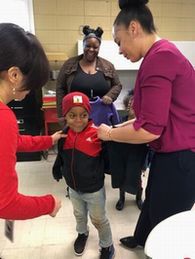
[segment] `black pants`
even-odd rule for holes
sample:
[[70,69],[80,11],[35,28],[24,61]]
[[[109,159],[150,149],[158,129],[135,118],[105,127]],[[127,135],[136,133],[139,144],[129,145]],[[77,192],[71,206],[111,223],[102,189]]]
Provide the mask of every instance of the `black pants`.
[[140,245],[144,246],[148,235],[153,228],[160,222],[170,216],[177,213],[187,210],[191,209],[195,201],[195,152],[184,150],[186,151],[181,151],[169,153],[156,153],[153,158],[150,169],[148,182],[146,190],[146,198],[144,202],[143,207],[138,220],[134,235],[137,241]]

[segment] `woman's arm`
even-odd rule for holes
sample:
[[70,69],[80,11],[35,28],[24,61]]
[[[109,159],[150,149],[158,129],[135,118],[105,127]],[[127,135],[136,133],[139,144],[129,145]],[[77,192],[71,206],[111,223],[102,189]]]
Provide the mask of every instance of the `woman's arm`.
[[67,62],[65,62],[60,70],[57,80],[56,87],[56,102],[58,118],[62,118],[62,101],[63,97],[67,94],[67,80],[65,72],[66,68],[66,66]]
[[108,64],[109,66],[110,71],[111,69],[111,76],[110,80],[111,85],[111,89],[107,92],[105,96],[106,96],[112,99],[112,103],[113,102],[116,100],[120,93],[122,89],[122,85],[119,79],[119,77],[113,65],[109,62]]
[[[0,218],[16,220],[14,219],[28,219],[36,217],[47,214],[51,216],[55,216],[61,205],[60,200],[56,197],[50,194],[37,197],[35,196],[29,196],[18,193],[18,181],[17,174],[15,170],[16,166],[16,151],[18,143],[18,130],[16,121],[12,111],[8,110],[1,110],[0,123],[1,126],[0,131],[0,158],[0,173],[1,177],[0,186]],[[50,139],[49,143],[52,143],[52,137],[46,137]]]
[[111,80],[111,88],[110,90],[106,95],[112,98],[113,101],[115,101],[119,95],[122,89],[122,84],[121,84],[117,73],[114,67],[113,68],[113,78]]
[[135,130],[132,123],[130,123],[125,126],[116,128],[112,128],[104,124],[101,124],[98,129],[98,137],[103,140],[106,141],[112,141],[128,143],[137,144],[148,143],[160,137],[160,135],[156,135],[149,132],[142,128]]
[[130,119],[132,120],[128,120],[122,123],[118,124],[114,126],[116,128],[123,127],[134,123],[135,119]]
[[40,151],[45,150],[49,148],[53,145],[56,144],[59,139],[63,137],[66,137],[66,134],[63,134],[62,131],[57,131],[57,132],[50,136],[38,136],[22,135],[18,135],[18,140],[17,151],[22,152],[29,152]]

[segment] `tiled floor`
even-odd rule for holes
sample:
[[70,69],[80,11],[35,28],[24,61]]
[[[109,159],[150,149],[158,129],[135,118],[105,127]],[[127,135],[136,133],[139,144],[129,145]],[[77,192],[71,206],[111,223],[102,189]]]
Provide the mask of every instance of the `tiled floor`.
[[[39,195],[49,193],[57,194],[63,201],[61,209],[56,218],[52,218],[48,216],[44,216],[36,219],[23,221],[15,221],[14,243],[11,243],[4,235],[4,221],[0,219],[0,255],[4,259],[70,259],[79,258],[73,254],[73,242],[76,236],[75,227],[75,220],[72,211],[72,206],[69,199],[65,197],[65,184],[63,180],[58,183],[52,179],[51,171],[55,155],[50,154],[47,160],[44,160],[36,162],[22,162],[18,163],[17,168],[19,179],[19,188],[21,193]],[[118,211],[115,209],[115,205],[118,198],[118,189],[112,189],[110,185],[110,176],[107,174],[105,183],[107,192],[107,213],[111,224],[116,252],[115,259],[146,259],[142,249],[138,249],[134,251],[127,250],[119,245],[119,238],[123,237],[132,233],[139,213],[139,211],[135,204],[135,197],[132,195],[126,195],[126,200],[125,207],[122,211]],[[90,235],[86,250],[81,259],[99,259],[97,230],[89,222],[90,230]]]

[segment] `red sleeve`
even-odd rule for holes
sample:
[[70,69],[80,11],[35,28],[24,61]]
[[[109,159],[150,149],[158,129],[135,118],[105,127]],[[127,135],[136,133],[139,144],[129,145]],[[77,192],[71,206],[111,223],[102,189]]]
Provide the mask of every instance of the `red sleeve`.
[[55,202],[52,195],[40,196],[42,197],[25,196],[18,193],[18,180],[17,175],[15,170],[16,164],[16,153],[18,142],[18,132],[17,123],[14,114],[7,108],[1,104],[0,105],[0,164],[0,218],[11,219],[27,219],[37,217],[42,215],[49,214],[53,211]]
[[18,133],[18,137],[17,150],[19,152],[29,152],[40,151],[45,150],[51,147],[52,145],[52,140],[51,136],[37,136],[23,135],[19,135]]
[[50,214],[53,210],[55,205],[55,201],[52,195],[36,196],[27,196],[17,193],[14,197],[12,201],[10,201],[7,207],[0,209],[0,218],[6,219],[17,220],[22,220],[35,218],[44,215]]
[[49,214],[54,210],[55,202],[55,201],[52,195],[37,196],[27,196],[17,193],[14,197],[12,201],[10,201],[8,205],[4,208],[0,209],[0,218],[6,219],[17,220],[31,219],[34,218]]

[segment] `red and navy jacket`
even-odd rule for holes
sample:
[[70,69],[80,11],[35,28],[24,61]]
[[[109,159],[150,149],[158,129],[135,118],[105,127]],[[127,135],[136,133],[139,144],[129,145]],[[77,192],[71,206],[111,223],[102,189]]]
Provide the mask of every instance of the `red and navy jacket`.
[[58,145],[58,154],[55,162],[53,168],[53,176],[57,181],[63,177],[65,178],[67,185],[73,189],[84,193],[88,193],[95,192],[102,188],[104,184],[104,165],[102,155],[102,144],[101,140],[97,136],[97,130],[92,121],[89,121],[88,125],[82,132],[78,133],[75,132],[68,127],[67,134],[67,138],[59,140]]

